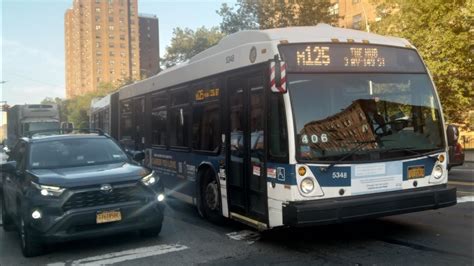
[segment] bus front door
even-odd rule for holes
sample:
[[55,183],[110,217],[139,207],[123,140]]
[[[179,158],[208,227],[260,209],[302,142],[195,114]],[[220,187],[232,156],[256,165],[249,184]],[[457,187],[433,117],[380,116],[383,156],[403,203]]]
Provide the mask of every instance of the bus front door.
[[[230,141],[227,151],[227,178],[228,200],[230,215],[231,217],[258,227],[265,226],[268,219],[267,210],[265,150],[264,132],[265,124],[263,79],[257,78],[248,79],[240,78],[231,80],[228,85],[228,96],[229,101],[228,124],[229,132],[227,137]],[[259,77],[264,76],[255,74],[254,77]]]

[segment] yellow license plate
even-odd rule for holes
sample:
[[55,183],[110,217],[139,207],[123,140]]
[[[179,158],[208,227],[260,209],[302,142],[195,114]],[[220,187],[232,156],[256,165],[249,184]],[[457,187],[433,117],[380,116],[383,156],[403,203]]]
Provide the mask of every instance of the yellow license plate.
[[425,177],[425,171],[424,166],[410,166],[412,167],[408,167],[408,179],[412,179],[421,178]]
[[96,215],[96,222],[97,224],[113,222],[122,220],[121,212],[119,210],[115,210],[113,211],[108,211],[98,212]]

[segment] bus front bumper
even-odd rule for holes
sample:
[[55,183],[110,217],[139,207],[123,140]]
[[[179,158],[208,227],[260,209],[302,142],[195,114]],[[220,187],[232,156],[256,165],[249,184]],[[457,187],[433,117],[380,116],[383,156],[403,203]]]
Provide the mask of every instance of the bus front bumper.
[[448,188],[444,185],[429,188],[417,189],[409,191],[401,191],[359,196],[355,196],[318,200],[291,202],[283,205],[283,224],[289,226],[307,226],[339,223],[363,219],[380,217],[440,208],[451,206],[457,204],[456,193],[456,188]]

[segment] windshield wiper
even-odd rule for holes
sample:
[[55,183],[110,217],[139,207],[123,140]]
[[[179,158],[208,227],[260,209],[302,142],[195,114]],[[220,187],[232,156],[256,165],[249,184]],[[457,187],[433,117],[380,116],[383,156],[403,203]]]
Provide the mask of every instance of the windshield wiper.
[[336,161],[330,164],[326,167],[321,167],[322,172],[323,171],[326,171],[333,167],[334,165],[339,163],[352,156],[353,155],[366,145],[369,144],[378,142],[377,140],[374,140],[370,141],[360,141],[350,142],[352,143],[359,144],[355,147],[345,155]]
[[[396,148],[382,149],[378,151],[383,152],[394,152],[403,151],[408,152],[415,155],[424,156],[425,154],[430,152],[434,150],[431,150],[423,153],[415,150],[417,148],[411,147],[404,147],[402,148]],[[434,158],[435,157],[427,156],[430,158]]]

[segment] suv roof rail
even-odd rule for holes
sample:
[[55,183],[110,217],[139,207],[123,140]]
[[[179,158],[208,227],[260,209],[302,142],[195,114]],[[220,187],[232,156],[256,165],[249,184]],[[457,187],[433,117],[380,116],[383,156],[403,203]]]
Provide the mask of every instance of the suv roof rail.
[[107,135],[102,129],[86,128],[60,128],[56,129],[52,129],[42,130],[30,131],[26,133],[27,138],[31,138],[36,135],[40,135],[46,133],[57,133],[58,135],[65,134],[70,134],[74,132],[81,133],[96,133],[101,136],[103,135]]

